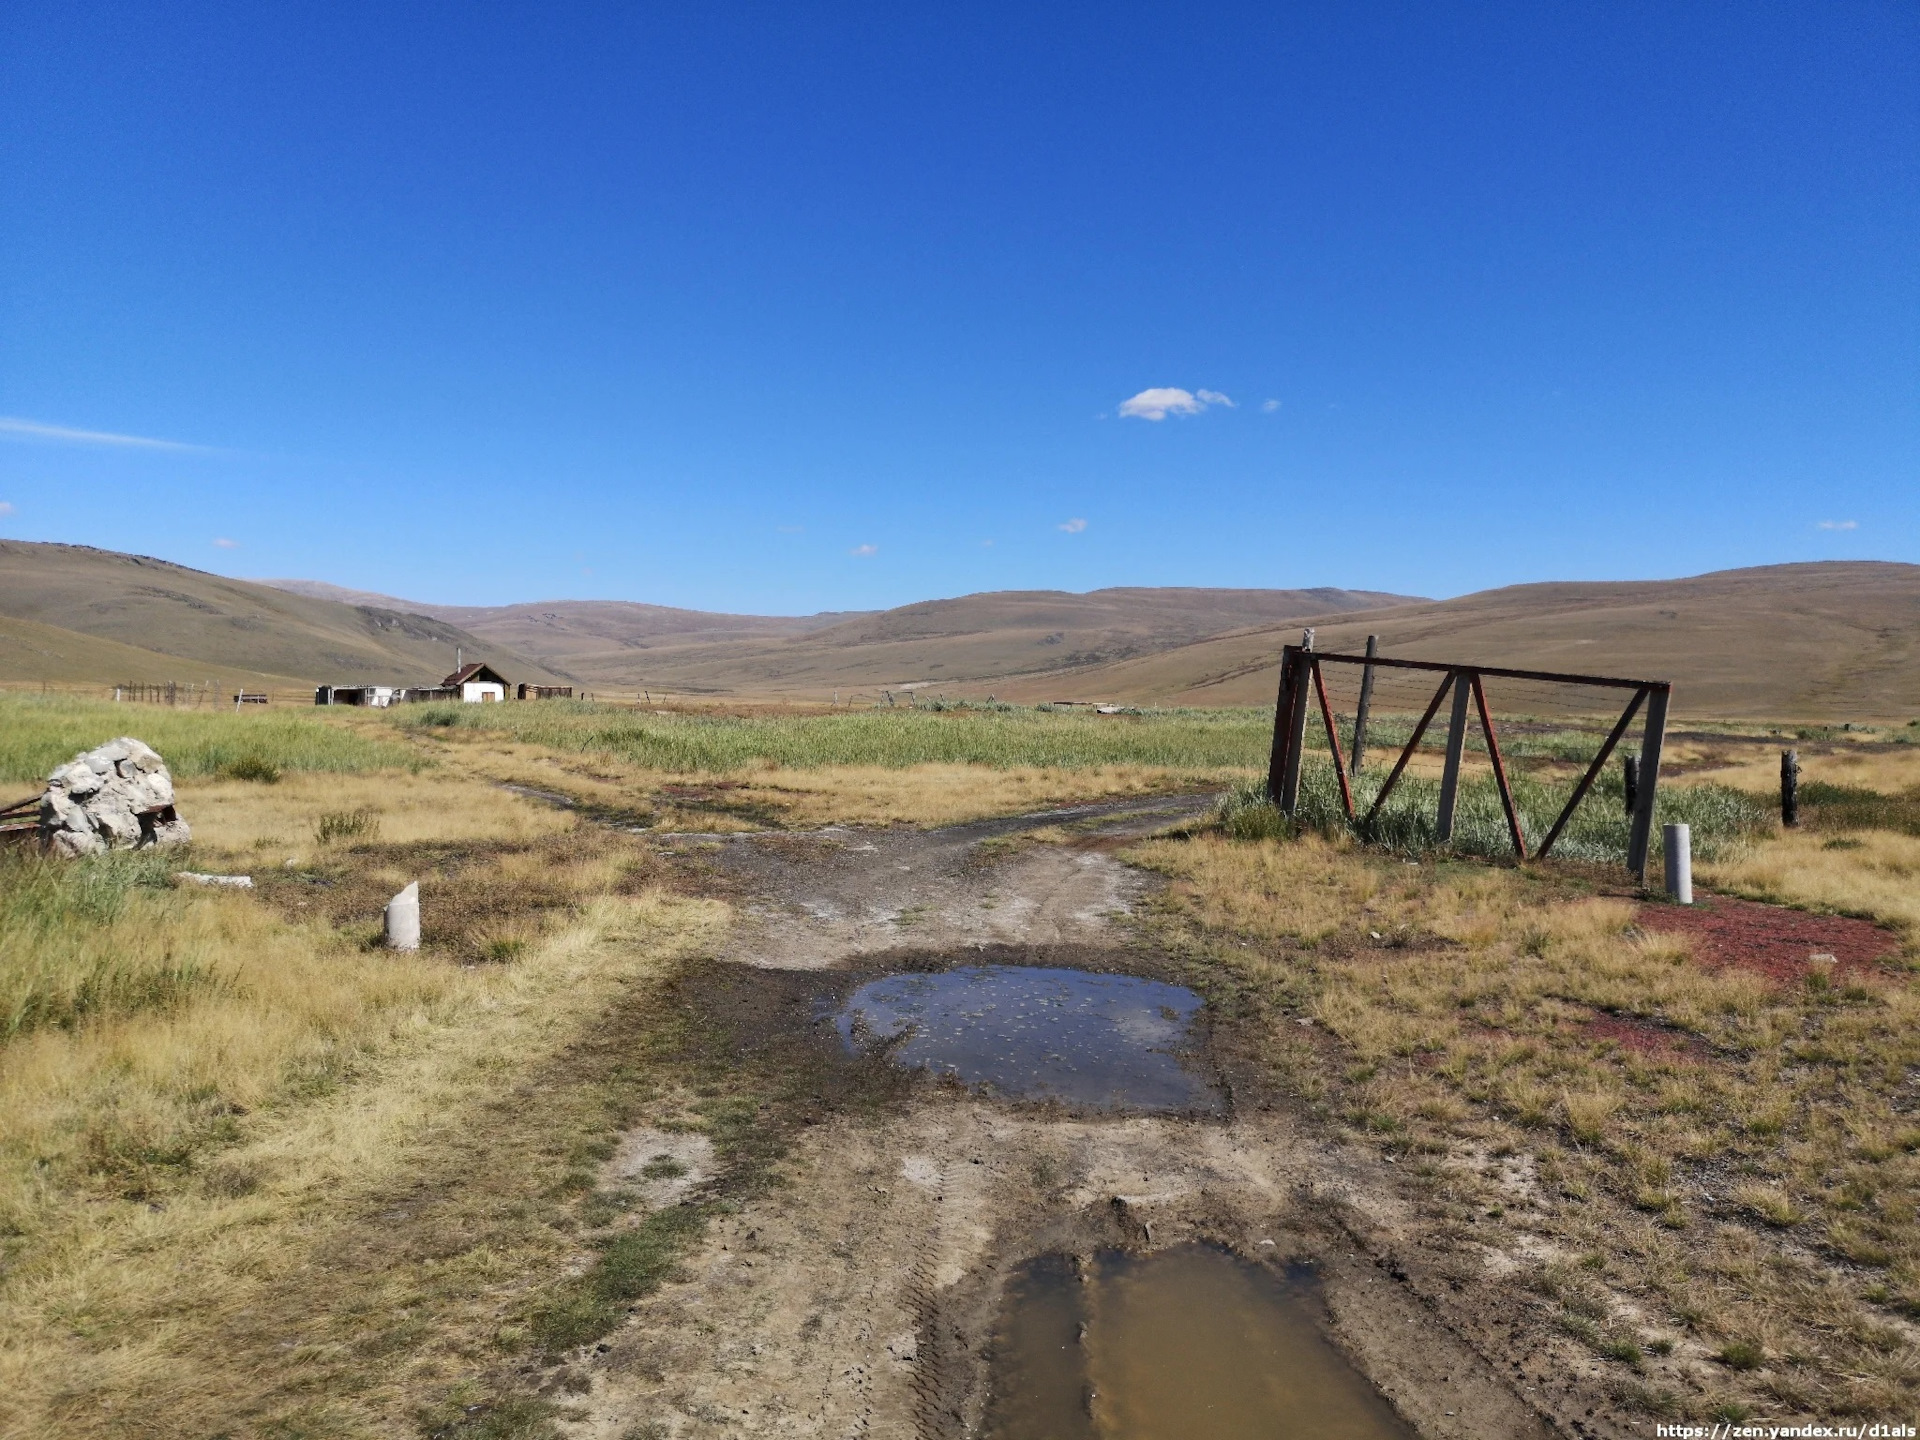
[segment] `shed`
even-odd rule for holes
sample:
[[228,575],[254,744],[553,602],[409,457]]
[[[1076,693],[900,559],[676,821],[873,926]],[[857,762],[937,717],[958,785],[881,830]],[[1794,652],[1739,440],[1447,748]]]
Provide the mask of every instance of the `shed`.
[[462,667],[441,682],[442,688],[457,690],[459,699],[467,703],[500,702],[506,699],[510,689],[510,683],[484,663],[474,663]]

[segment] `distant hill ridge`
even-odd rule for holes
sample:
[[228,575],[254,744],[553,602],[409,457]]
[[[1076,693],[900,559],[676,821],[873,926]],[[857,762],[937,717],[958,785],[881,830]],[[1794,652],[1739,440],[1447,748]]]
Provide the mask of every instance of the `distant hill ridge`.
[[[365,597],[445,619],[598,687],[703,692],[857,689],[904,683],[970,684],[1149,655],[1213,635],[1308,616],[1405,603],[1412,597],[1332,588],[1265,590],[1188,587],[1118,587],[1083,593],[1048,590],[986,592],[914,603],[884,611],[770,617],[716,614],[619,601],[547,601],[495,607],[430,606],[383,596]],[[305,594],[363,595],[312,581],[270,581]]]
[[726,615],[624,601],[547,601],[492,607],[438,606],[306,580],[245,581],[92,547],[0,541],[0,679],[182,679],[415,682],[450,672],[456,649],[517,679],[618,691],[817,697],[866,694],[910,684],[958,695],[1205,705],[1271,704],[1279,647],[1311,623],[1323,648],[1358,649],[1373,632],[1387,655],[1674,679],[1682,713],[1779,718],[1912,718],[1920,715],[1920,566],[1891,562],[1820,562],[1730,570],[1671,581],[1539,582],[1437,601],[1362,590],[1115,587],[1081,594],[1047,590],[993,592],[920,602],[884,611],[791,616]]

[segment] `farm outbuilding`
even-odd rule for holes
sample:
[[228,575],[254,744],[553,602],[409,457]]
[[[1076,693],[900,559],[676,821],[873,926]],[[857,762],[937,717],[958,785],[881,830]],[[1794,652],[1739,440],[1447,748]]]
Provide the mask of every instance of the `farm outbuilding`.
[[511,688],[510,683],[490,667],[482,663],[474,663],[462,667],[441,682],[441,688],[457,691],[457,698],[466,703],[501,702],[507,698]]
[[573,698],[573,687],[567,686],[530,684],[522,681],[517,688],[517,698],[521,700],[538,699]]

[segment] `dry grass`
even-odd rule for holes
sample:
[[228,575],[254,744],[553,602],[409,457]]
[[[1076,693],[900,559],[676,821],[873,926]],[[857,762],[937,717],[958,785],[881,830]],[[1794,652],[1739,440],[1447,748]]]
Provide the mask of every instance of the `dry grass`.
[[1710,742],[1688,742],[1675,748],[1686,770],[1684,779],[1699,777],[1776,798],[1779,786],[1779,750],[1794,748],[1799,752],[1802,784],[1819,783],[1870,789],[1893,795],[1920,787],[1920,746],[1907,744],[1891,745],[1861,740],[1812,746],[1786,738],[1764,748],[1717,746]]
[[[0,881],[13,905],[0,977],[46,995],[0,1055],[0,1435],[358,1434],[410,1429],[412,1412],[499,1364],[495,1332],[527,1283],[557,1271],[572,1252],[569,1177],[612,1124],[609,1097],[651,1083],[624,1063],[576,1066],[560,1058],[726,925],[724,905],[665,894],[646,846],[475,777],[389,773],[253,781],[183,780],[180,801],[197,834],[190,856],[119,856],[71,865],[24,861]],[[426,945],[417,956],[373,947],[384,898],[410,878],[422,880]],[[185,864],[257,875],[253,893],[167,888],[166,869]],[[321,816],[368,812],[374,820],[357,835],[319,842]]]
[[[285,924],[248,896],[192,896],[187,930],[234,979],[229,992],[174,1013],[31,1037],[9,1048],[0,1111],[8,1118],[0,1147],[10,1259],[0,1354],[0,1433],[201,1435],[277,1422],[285,1433],[385,1433],[461,1375],[481,1371],[506,1296],[570,1248],[541,1195],[575,1162],[566,1149],[599,1098],[589,1086],[539,1072],[602,1018],[608,1004],[714,938],[724,907],[657,894],[598,901],[508,965],[470,969],[364,951],[324,929]],[[413,1216],[408,1198],[451,1167],[455,1173],[434,1217]],[[508,1114],[485,1112],[506,1091],[519,1095]]]
[[948,824],[1100,799],[1215,788],[1244,777],[1241,771],[1116,764],[1073,769],[952,764],[792,767],[763,764],[720,773],[678,774],[649,770],[614,756],[549,750],[539,746],[462,738],[450,741],[435,737],[453,768],[500,781],[548,789],[588,807],[655,830],[725,832],[772,828],[810,828],[827,824]]
[[353,775],[288,774],[271,786],[241,781],[183,780],[176,786],[180,809],[190,820],[197,848],[250,864],[281,865],[288,859],[312,858],[323,846],[318,836],[319,817],[330,814],[368,813],[380,841],[396,844],[430,840],[517,841],[569,831],[577,821],[565,812],[506,791],[482,779],[456,773],[392,771]]
[[[1194,958],[1196,975],[1264,1028],[1254,1064],[1333,1122],[1431,1174],[1435,1224],[1454,1227],[1473,1255],[1491,1245],[1529,1277],[1540,1318],[1569,1365],[1618,1364],[1619,1394],[1669,1393],[1692,1415],[1737,1403],[1768,1414],[1900,1414],[1920,1389],[1910,1318],[1920,1318],[1920,1125],[1911,1113],[1910,1077],[1920,1062],[1920,989],[1900,970],[1843,988],[1778,989],[1752,973],[1696,967],[1682,938],[1638,931],[1629,900],[1596,893],[1585,879],[1454,862],[1412,864],[1316,839],[1247,843],[1209,836],[1142,846],[1140,857],[1171,876],[1163,933]],[[1726,1347],[1757,1346],[1761,1359],[1741,1370],[1713,1357]],[[1597,1262],[1571,1280],[1550,1259],[1585,1255]],[[1524,1184],[1503,1169],[1502,1155],[1522,1161]]]
[[1797,831],[1782,833],[1778,839],[1743,856],[1696,867],[1696,877],[1708,885],[1750,898],[1871,918],[1896,926],[1912,940],[1920,937],[1920,837],[1879,831],[1862,831],[1849,834]]

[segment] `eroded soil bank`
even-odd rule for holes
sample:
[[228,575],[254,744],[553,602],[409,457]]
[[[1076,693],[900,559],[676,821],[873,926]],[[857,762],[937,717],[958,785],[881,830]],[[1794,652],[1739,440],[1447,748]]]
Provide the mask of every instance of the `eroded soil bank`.
[[[754,917],[687,993],[742,1068],[782,1065],[822,1091],[818,1109],[800,1114],[774,1188],[719,1215],[670,1281],[632,1307],[627,1323],[550,1374],[546,1393],[565,1400],[568,1431],[583,1437],[766,1435],[967,1436],[987,1429],[996,1345],[1011,1282],[1040,1255],[1093,1267],[1117,1252],[1145,1256],[1200,1242],[1276,1274],[1310,1265],[1326,1337],[1416,1434],[1438,1438],[1616,1432],[1584,1375],[1559,1363],[1526,1366],[1524,1336],[1502,1289],[1513,1263],[1421,1218],[1432,1184],[1320,1132],[1262,1078],[1228,1006],[1209,1007],[1186,1040],[1183,1060],[1223,1101],[1179,1113],[1136,1113],[1059,1102],[1023,1103],[905,1073],[879,1048],[851,1054],[833,1020],[849,994],[880,976],[991,964],[1063,966],[1182,984],[1189,969],[1145,943],[1127,918],[1151,883],[1111,855],[1118,843],[1198,815],[1204,801],[1114,805],[930,832],[855,832],[685,842],[682,857]],[[612,1162],[634,1175],[661,1136],[639,1135]]]

